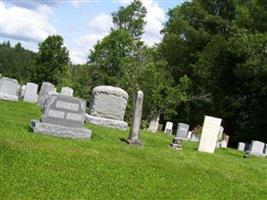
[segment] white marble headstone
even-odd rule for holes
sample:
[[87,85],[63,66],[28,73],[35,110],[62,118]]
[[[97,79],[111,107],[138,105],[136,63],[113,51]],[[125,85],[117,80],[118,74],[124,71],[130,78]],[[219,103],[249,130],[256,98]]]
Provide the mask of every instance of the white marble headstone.
[[18,101],[18,95],[19,85],[17,80],[16,79],[12,79],[5,77],[4,77],[0,79],[0,99],[2,99],[12,101]]
[[172,134],[173,123],[171,122],[166,122],[166,124],[165,128],[164,133],[168,133]]
[[198,149],[198,151],[210,153],[214,153],[214,151],[216,147],[216,143],[218,138],[218,134],[219,132],[222,119],[209,116],[205,116],[204,122],[200,139]]
[[34,83],[27,83],[26,86],[25,90],[24,95],[23,101],[25,102],[36,103],[38,99],[38,94],[37,96],[38,89],[38,85]]
[[74,90],[72,88],[68,87],[62,87],[61,89],[61,93],[62,95],[73,96],[73,94]]
[[265,144],[265,143],[258,141],[252,141],[249,152],[251,155],[257,155],[255,156],[262,155],[264,154]]

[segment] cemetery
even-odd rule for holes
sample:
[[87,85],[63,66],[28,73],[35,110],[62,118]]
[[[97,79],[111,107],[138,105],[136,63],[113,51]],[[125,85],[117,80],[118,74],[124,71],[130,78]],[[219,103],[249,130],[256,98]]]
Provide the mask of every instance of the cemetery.
[[[237,200],[267,200],[267,69],[266,50],[267,44],[266,7],[263,1],[207,1],[197,0],[176,2],[147,0],[115,1],[64,1],[60,2],[42,1],[7,1],[0,2],[1,24],[0,63],[0,196],[2,200],[69,199],[177,199],[210,200],[224,199]],[[91,32],[85,35],[75,35],[86,32],[81,29],[82,19],[89,13],[92,18],[97,12],[111,7],[109,15],[103,12],[87,22]],[[55,17],[51,22],[47,21],[51,15]],[[54,25],[60,21],[62,26]],[[95,11],[90,7],[93,2]]]

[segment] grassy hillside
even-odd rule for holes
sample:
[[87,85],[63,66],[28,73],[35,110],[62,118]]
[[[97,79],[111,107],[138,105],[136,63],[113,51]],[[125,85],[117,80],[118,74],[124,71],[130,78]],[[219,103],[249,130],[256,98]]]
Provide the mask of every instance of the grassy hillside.
[[167,146],[172,138],[161,133],[155,134],[143,131],[140,138],[144,144],[143,148],[128,146],[119,140],[128,136],[128,131],[119,131],[114,129],[102,128],[90,125],[86,126],[93,131],[92,139],[88,141],[65,139],[36,134],[29,132],[29,123],[31,119],[39,119],[40,111],[37,106],[21,102],[17,103],[0,101],[0,148],[1,152],[0,163],[0,196],[2,200],[45,199],[102,199],[192,199],[196,200],[201,199],[221,200],[230,199],[257,199],[262,200],[267,199],[267,159],[252,157],[248,159],[244,159],[241,152],[230,149],[217,149],[214,155],[197,152],[195,143],[185,142],[182,151],[173,150]]

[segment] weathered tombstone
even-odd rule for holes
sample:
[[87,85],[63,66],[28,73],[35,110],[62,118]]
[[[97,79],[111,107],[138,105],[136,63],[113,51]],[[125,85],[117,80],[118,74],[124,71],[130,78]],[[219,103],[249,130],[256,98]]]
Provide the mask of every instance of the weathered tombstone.
[[263,156],[264,155],[264,151],[265,145],[263,142],[257,141],[252,141],[250,148],[248,153],[251,155],[259,156]]
[[210,153],[214,153],[215,148],[218,137],[218,135],[222,119],[209,116],[205,116],[203,127],[199,143],[198,150],[198,151]]
[[166,122],[166,124],[165,128],[164,133],[171,134],[172,134],[173,123],[171,122]]
[[149,125],[149,126],[148,130],[154,133],[158,130],[159,124],[160,115],[158,115],[154,117],[150,120]]
[[25,102],[36,103],[38,99],[38,94],[37,96],[38,89],[38,85],[34,83],[27,83],[25,89],[23,100]]
[[162,131],[163,125],[164,124],[159,124],[158,129],[158,131]]
[[57,94],[52,94],[47,100],[47,105],[44,110],[42,115],[40,121],[36,120],[32,120],[30,126],[34,133],[35,132],[56,136],[60,137],[73,138],[87,139],[91,137],[91,131],[85,128],[84,127],[85,114],[86,106],[86,102],[78,98]]
[[189,125],[184,123],[178,123],[176,135],[175,137],[179,139],[187,139],[188,137]]
[[192,131],[189,131],[187,136],[187,140],[188,138],[190,140],[192,136]]
[[143,92],[139,90],[136,95],[135,100],[134,107],[134,111],[132,120],[132,124],[128,139],[127,138],[127,143],[129,144],[138,145],[142,145],[142,144],[139,138],[140,127],[141,123],[142,114],[143,100],[143,96],[144,96]]
[[229,140],[229,136],[228,135],[224,135],[222,141],[219,143],[221,143],[220,147],[223,148],[227,148]]
[[52,83],[48,82],[43,82],[41,88],[40,92],[39,93],[39,97],[37,103],[38,105],[42,107],[44,104],[49,92],[54,91],[55,91],[55,87]]
[[18,101],[18,95],[19,85],[17,80],[16,79],[12,79],[5,77],[4,77],[0,79],[0,99],[11,101]]
[[62,87],[61,89],[61,93],[62,95],[73,96],[73,94],[74,90],[72,88],[68,87]]
[[242,142],[239,142],[238,144],[238,148],[236,148],[240,151],[245,151],[245,146],[246,144]]
[[93,89],[93,99],[91,103],[90,114],[90,115],[86,114],[86,121],[94,124],[98,125],[126,130],[128,126],[127,122],[123,121],[127,104],[128,96],[128,94],[122,89],[117,87],[107,86],[98,86]]
[[19,90],[21,91],[19,92],[20,94],[19,93],[20,98],[23,98],[25,94],[26,85],[22,85]]

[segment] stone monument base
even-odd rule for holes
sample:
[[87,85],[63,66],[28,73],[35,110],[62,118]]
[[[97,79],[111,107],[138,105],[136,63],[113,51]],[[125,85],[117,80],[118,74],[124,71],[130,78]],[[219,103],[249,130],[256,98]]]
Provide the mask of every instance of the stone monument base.
[[34,131],[33,132],[41,133],[54,136],[67,138],[84,139],[90,139],[91,135],[91,131],[85,128],[77,128],[67,127],[59,125],[52,124],[48,123],[41,122],[37,120],[32,120],[30,124],[30,128]]
[[127,139],[126,142],[127,144],[132,145],[138,146],[142,146],[142,144],[140,140],[135,140]]
[[103,118],[94,116],[87,114],[85,114],[86,120],[86,122],[88,122],[96,125],[108,127],[115,128],[123,130],[126,130],[128,127],[128,123],[123,121],[111,119]]
[[4,93],[0,93],[0,99],[11,101],[18,101],[18,96],[14,95],[9,95]]

